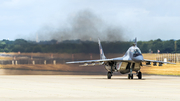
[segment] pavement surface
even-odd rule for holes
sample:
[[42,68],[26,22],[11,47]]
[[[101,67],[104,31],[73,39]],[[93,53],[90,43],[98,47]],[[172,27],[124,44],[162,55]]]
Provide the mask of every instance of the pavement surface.
[[0,101],[111,101],[115,100],[128,101],[144,101],[142,100],[149,101],[180,101],[180,77],[176,76],[163,76],[147,75],[143,75],[143,80],[139,80],[135,76],[133,80],[127,80],[127,75],[117,76],[113,76],[112,79],[106,79],[106,75],[101,76],[99,75],[0,75]]

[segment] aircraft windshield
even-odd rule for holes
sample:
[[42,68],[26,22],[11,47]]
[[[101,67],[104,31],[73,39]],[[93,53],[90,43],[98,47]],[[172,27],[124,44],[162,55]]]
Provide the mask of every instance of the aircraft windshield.
[[141,55],[141,51],[139,49],[135,49],[133,53],[134,58],[135,57]]

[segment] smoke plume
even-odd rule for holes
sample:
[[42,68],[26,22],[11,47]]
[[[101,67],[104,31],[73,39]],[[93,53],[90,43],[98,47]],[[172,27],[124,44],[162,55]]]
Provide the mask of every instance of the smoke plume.
[[125,38],[125,36],[121,27],[119,26],[109,25],[104,22],[101,18],[95,15],[95,14],[88,10],[84,10],[86,11],[81,11],[76,14],[68,19],[68,25],[59,27],[60,28],[55,28],[45,27],[40,30],[37,32],[39,40],[50,40],[54,39],[60,41],[58,42],[65,40],[74,40],[79,39],[84,41],[86,40],[97,41],[98,37],[103,41],[123,41]]

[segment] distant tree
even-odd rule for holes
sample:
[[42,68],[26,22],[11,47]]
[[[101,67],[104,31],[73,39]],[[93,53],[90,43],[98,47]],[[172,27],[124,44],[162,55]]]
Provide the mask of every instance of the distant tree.
[[180,39],[176,41],[176,45],[177,47],[176,51],[179,53],[180,53]]
[[4,49],[0,49],[0,52],[4,52]]
[[[45,41],[43,41],[39,43],[37,43],[33,41],[27,41],[23,39],[16,39],[15,41],[11,41],[3,39],[4,40],[0,41],[0,52],[19,52],[17,51],[24,52],[46,52],[46,53],[50,52],[57,53],[57,52],[64,53],[95,53],[99,54],[99,47],[97,42],[88,41],[74,40],[62,41],[64,42],[57,43],[57,40]],[[138,41],[138,46],[141,50],[144,53],[148,53],[150,49],[154,52],[158,52],[156,51],[160,49],[161,53],[170,53],[175,52],[175,41],[173,40],[162,41],[161,39],[156,39],[158,40],[142,41]],[[132,46],[133,42],[123,42],[120,41],[116,42],[103,42],[101,43],[105,53],[124,53],[127,51],[130,46]],[[180,52],[180,40],[177,40],[176,43],[177,49],[176,47],[176,52]]]
[[6,45],[6,43],[2,41],[0,43],[0,48],[4,49],[4,48]]
[[20,52],[18,51],[23,52],[24,52],[25,49],[23,49],[25,48],[20,45],[14,45],[14,47],[12,49],[13,52]]
[[25,52],[33,52],[33,47],[30,46],[25,48]]
[[168,41],[164,41],[163,44],[163,53],[171,53],[175,51],[174,46],[174,40],[166,40]]
[[38,45],[33,48],[33,52],[42,52],[42,48]]
[[4,52],[10,52],[8,48],[4,48]]
[[52,44],[57,44],[58,41],[54,39],[49,42]]
[[20,45],[24,44],[27,44],[27,41],[23,39],[16,39],[14,42],[14,44],[22,44]]
[[162,51],[163,49],[163,43],[161,39],[156,39],[158,40],[154,40],[152,44],[153,44],[152,47],[153,52],[157,52],[157,50],[160,50],[161,52],[162,53],[161,49]]
[[[142,47],[140,48],[143,54],[144,53],[148,53],[149,52],[148,43],[144,42],[142,43]],[[138,46],[139,46],[139,45],[138,44]]]

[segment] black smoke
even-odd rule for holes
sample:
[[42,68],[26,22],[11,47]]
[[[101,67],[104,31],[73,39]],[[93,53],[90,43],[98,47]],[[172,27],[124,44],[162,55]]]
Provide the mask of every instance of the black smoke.
[[81,11],[76,14],[73,16],[69,17],[68,21],[68,25],[63,26],[59,26],[59,28],[44,27],[38,31],[36,35],[38,35],[38,40],[50,40],[54,39],[59,41],[60,42],[66,40],[75,40],[79,39],[83,41],[89,40],[92,41],[97,41],[98,37],[103,41],[120,41],[127,40],[124,38],[126,38],[125,34],[124,34],[122,29],[120,26],[110,25],[106,24],[102,19],[90,11],[88,10],[84,10],[86,11]]

